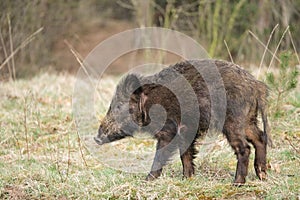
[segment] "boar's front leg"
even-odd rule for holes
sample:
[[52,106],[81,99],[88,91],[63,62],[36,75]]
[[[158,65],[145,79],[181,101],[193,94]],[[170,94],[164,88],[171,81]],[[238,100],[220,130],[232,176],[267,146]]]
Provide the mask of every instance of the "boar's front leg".
[[194,167],[193,159],[195,158],[195,154],[197,154],[197,151],[195,147],[195,139],[194,139],[191,144],[185,144],[185,142],[183,139],[180,143],[179,148],[180,152],[180,156],[183,168],[183,174],[185,178],[189,178],[193,176],[194,174]]
[[155,136],[158,140],[156,148],[156,151],[153,163],[150,172],[146,178],[146,180],[150,181],[155,179],[161,175],[162,169],[163,167],[168,161],[173,154],[177,147],[175,140],[173,140],[176,134],[176,128],[175,124],[171,123],[167,123],[162,130],[155,134]]

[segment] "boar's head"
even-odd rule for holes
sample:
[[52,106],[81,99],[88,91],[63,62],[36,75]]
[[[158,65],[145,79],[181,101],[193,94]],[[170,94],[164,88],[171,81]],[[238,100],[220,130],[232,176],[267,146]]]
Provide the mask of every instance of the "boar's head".
[[129,74],[118,83],[115,93],[113,97],[108,111],[106,115],[102,121],[98,130],[98,134],[94,139],[96,143],[100,145],[122,139],[128,136],[132,136],[134,131],[136,131],[142,124],[144,113],[142,108],[144,103],[144,96],[142,88],[140,81],[141,78],[134,74]]

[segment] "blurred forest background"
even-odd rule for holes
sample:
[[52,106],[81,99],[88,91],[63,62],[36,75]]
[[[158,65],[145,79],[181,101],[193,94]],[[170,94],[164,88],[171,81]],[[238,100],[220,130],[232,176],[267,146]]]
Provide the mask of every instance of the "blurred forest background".
[[[172,199],[300,199],[300,173],[299,169],[300,157],[300,86],[299,82],[300,61],[298,52],[300,52],[300,0],[60,0],[0,0],[0,199]],[[77,59],[83,59],[102,41],[113,35],[129,29],[147,26],[156,26],[173,29],[184,33],[198,41],[212,57],[235,62],[245,68],[258,78],[268,84],[270,91],[268,113],[273,141],[275,148],[268,147],[267,165],[268,177],[266,181],[261,181],[256,178],[253,163],[254,152],[252,151],[246,187],[235,187],[231,185],[236,165],[236,160],[230,147],[223,136],[214,142],[199,142],[199,153],[196,159],[197,174],[194,179],[183,179],[180,160],[175,160],[166,167],[159,181],[144,182],[146,174],[129,173],[114,169],[106,160],[101,159],[86,148],[85,133],[83,139],[79,121],[75,114],[79,109],[100,120],[104,117],[118,80],[130,68],[138,66],[139,62],[164,64],[173,63],[177,58],[162,60],[153,56],[147,56],[147,50],[126,54],[109,65],[109,70],[114,69],[97,80],[91,80],[95,89],[94,102],[74,100],[74,88],[78,80],[74,75],[80,67]],[[155,141],[141,136],[99,147],[99,155],[113,160],[119,156],[125,159],[120,164],[131,161],[132,155],[144,163],[143,152],[155,152]],[[97,120],[89,132],[91,141],[96,134],[99,124]],[[95,104],[95,112],[90,112],[90,107]],[[84,82],[83,86],[91,86]]]
[[[197,40],[208,51],[210,56],[229,60],[229,50],[235,62],[239,64],[246,64],[259,65],[265,48],[262,43],[266,45],[273,29],[272,39],[269,44],[269,48],[273,53],[280,42],[278,52],[293,49],[292,42],[299,52],[300,40],[296,37],[300,36],[300,0],[294,0],[184,0],[72,0],[58,1],[42,0],[20,1],[2,0],[0,6],[0,69],[1,79],[24,77],[32,76],[39,72],[51,70],[60,71],[76,72],[79,66],[65,43],[71,44],[84,58],[97,44],[111,35],[130,28],[148,26],[158,26],[172,29],[183,32]],[[271,62],[272,54],[266,53],[265,63]],[[226,46],[224,40],[228,46],[228,51]]]

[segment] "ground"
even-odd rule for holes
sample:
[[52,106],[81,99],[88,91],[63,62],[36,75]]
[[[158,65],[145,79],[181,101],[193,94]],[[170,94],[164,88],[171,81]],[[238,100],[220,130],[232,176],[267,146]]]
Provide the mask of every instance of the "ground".
[[[253,166],[253,151],[246,185],[241,187],[232,186],[236,162],[234,154],[222,136],[208,148],[207,144],[200,145],[200,152],[196,160],[196,175],[190,179],[183,179],[180,161],[176,160],[166,167],[161,178],[152,182],[145,182],[146,173],[129,173],[113,169],[107,166],[84,148],[78,135],[72,113],[72,94],[75,77],[68,74],[49,74],[45,73],[28,80],[20,80],[0,83],[0,199],[7,199],[300,199],[300,159],[299,150],[300,142],[299,93],[291,94],[290,101],[294,102],[292,108],[288,108],[285,115],[280,118],[271,117],[272,136],[276,147],[268,149],[268,180],[260,181],[256,178]],[[107,87],[112,87],[117,79],[107,75],[103,80]],[[123,141],[128,144],[132,144],[131,150],[135,151],[136,139],[130,139],[134,142]],[[100,118],[105,114],[106,107],[97,112]],[[107,90],[108,96],[112,96],[112,90]]]

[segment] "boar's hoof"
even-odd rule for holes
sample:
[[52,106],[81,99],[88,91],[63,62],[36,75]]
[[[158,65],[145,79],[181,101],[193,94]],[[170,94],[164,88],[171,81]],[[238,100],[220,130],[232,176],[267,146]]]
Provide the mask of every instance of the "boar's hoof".
[[266,173],[264,172],[260,172],[258,176],[260,180],[266,180]]
[[239,186],[237,187],[244,185],[246,181],[245,178],[244,178],[240,176],[236,177],[236,178],[233,184],[235,186]]
[[245,183],[238,183],[234,182],[232,185],[236,187],[241,187],[245,185]]
[[193,177],[194,173],[194,168],[192,167],[193,168],[188,168],[184,170],[183,175],[184,173],[184,178],[185,178],[189,179]]
[[146,178],[145,180],[148,181],[152,181],[156,179],[157,179],[158,176],[153,175],[155,174],[149,173]]
[[145,180],[148,181],[152,181],[156,179],[157,178],[153,176],[151,174],[147,175],[147,176]]

